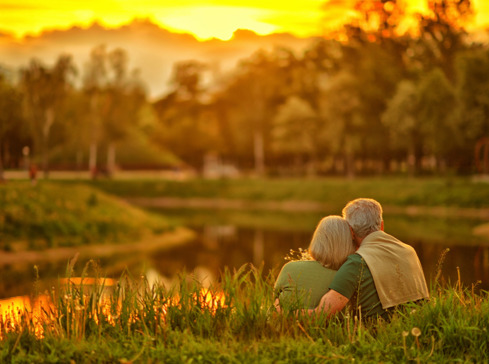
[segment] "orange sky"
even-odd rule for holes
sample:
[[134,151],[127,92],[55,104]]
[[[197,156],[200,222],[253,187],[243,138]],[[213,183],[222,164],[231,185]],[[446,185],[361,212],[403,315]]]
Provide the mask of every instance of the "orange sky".
[[[73,25],[87,26],[95,20],[107,26],[116,26],[130,22],[135,17],[148,17],[163,27],[173,31],[193,33],[200,40],[212,38],[229,39],[237,28],[249,29],[263,35],[275,32],[289,32],[298,36],[322,35],[327,28],[333,26],[347,14],[346,8],[354,0],[296,0],[292,1],[276,0],[213,0],[209,1],[195,0],[90,0],[78,1],[56,0],[0,0],[0,31],[12,33],[19,38],[27,34],[39,34],[43,29],[67,28]],[[476,13],[475,24],[480,27],[489,25],[489,0],[472,0]],[[422,9],[423,0],[407,0],[411,9]],[[321,10],[324,3],[329,3],[327,14]]]

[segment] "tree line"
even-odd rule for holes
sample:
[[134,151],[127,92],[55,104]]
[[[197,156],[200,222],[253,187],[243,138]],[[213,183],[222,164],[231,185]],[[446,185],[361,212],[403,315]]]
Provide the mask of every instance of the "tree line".
[[481,144],[489,134],[489,45],[478,41],[465,29],[474,15],[470,0],[427,0],[429,13],[419,14],[408,32],[403,28],[408,21],[402,1],[357,1],[354,9],[359,16],[329,37],[315,40],[301,55],[285,48],[256,52],[240,62],[231,73],[219,74],[209,65],[196,59],[175,63],[170,81],[171,90],[156,101],[149,99],[137,71],[128,69],[129,54],[121,49],[109,50],[104,46],[95,47],[82,71],[76,70],[70,55],[61,55],[52,67],[35,60],[20,70],[17,80],[4,72],[0,78],[0,176],[4,167],[20,167],[26,158],[26,145],[47,176],[51,164],[111,173],[118,164],[135,167],[168,166],[204,169],[208,158],[257,174],[290,175],[340,174],[349,176],[384,173],[464,173],[487,172],[488,166],[480,163],[488,149],[489,144]]

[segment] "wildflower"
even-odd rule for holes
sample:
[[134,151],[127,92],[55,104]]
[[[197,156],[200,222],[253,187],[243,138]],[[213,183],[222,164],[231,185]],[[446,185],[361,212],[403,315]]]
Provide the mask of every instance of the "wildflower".
[[415,338],[416,345],[418,350],[420,349],[420,344],[418,338],[421,334],[421,330],[419,328],[415,327],[413,329],[412,327],[411,334],[416,337]]
[[412,327],[411,333],[413,336],[418,337],[421,335],[421,330],[419,328],[415,327],[413,329]]

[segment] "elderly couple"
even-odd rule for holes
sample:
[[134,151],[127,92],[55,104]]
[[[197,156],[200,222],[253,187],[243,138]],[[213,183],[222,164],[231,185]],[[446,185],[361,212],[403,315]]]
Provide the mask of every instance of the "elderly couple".
[[309,253],[314,260],[292,261],[284,265],[276,281],[274,290],[276,296],[275,305],[279,310],[286,307],[307,308],[310,313],[325,311],[330,316],[340,311],[350,302],[351,306],[362,318],[381,317],[388,319],[391,308],[404,303],[428,298],[429,294],[426,282],[420,262],[414,249],[383,231],[382,207],[376,200],[361,198],[349,202],[342,211],[343,216],[327,216],[320,221],[313,235],[309,248]]

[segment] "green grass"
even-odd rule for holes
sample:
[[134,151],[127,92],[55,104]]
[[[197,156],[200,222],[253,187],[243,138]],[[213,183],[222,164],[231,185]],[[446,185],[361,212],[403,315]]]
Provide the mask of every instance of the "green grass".
[[84,244],[91,244],[112,242],[126,242],[140,237],[147,233],[157,233],[169,230],[171,226],[162,216],[152,215],[90,186],[75,184],[67,185],[51,182],[40,181],[37,185],[33,186],[27,182],[10,182],[0,186],[0,249],[7,250],[12,249],[11,242],[17,240],[28,241],[28,249],[40,249],[58,246],[74,246]]
[[89,183],[113,194],[125,197],[173,197],[188,198],[195,197],[240,199],[256,201],[311,201],[325,203],[333,210],[341,210],[346,201],[360,197],[368,197],[376,199],[384,205],[389,206],[445,206],[475,208],[489,207],[489,183],[475,183],[468,178],[458,177],[444,178],[440,177],[424,178],[380,177],[378,178],[360,178],[352,180],[339,178],[297,179],[252,179],[218,180],[191,179],[183,181],[157,180],[100,180]]
[[100,285],[90,288],[71,285],[59,287],[59,292],[52,294],[54,305],[44,311],[44,315],[52,317],[43,321],[44,338],[36,338],[33,317],[29,312],[22,312],[21,323],[9,329],[8,322],[1,322],[0,362],[13,363],[50,363],[61,362],[92,363],[132,362],[151,363],[157,362],[174,363],[279,363],[292,362],[299,363],[346,362],[351,361],[375,363],[382,362],[468,362],[489,362],[489,356],[489,302],[487,292],[476,293],[459,285],[445,287],[433,283],[430,300],[419,304],[407,304],[396,311],[389,323],[381,320],[363,321],[349,313],[328,320],[323,315],[313,319],[303,316],[297,317],[286,311],[282,315],[274,311],[272,294],[274,274],[265,275],[251,266],[246,266],[235,272],[224,272],[219,283],[209,288],[209,296],[224,299],[211,307],[202,303],[202,286],[190,276],[182,276],[177,285],[169,288],[161,285],[149,286],[145,279],[123,276],[108,298],[108,305],[100,305],[104,290]]

